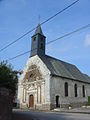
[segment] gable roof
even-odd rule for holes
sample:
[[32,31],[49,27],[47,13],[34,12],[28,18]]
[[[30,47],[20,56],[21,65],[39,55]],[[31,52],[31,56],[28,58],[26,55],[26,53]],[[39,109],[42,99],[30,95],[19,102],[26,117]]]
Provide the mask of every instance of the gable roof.
[[89,76],[82,73],[81,72],[76,66],[71,64],[57,59],[46,55],[44,56],[39,56],[43,62],[44,62],[47,67],[51,72],[52,75],[59,76],[61,77],[70,79],[84,82],[89,83],[90,83],[90,78],[88,77]]

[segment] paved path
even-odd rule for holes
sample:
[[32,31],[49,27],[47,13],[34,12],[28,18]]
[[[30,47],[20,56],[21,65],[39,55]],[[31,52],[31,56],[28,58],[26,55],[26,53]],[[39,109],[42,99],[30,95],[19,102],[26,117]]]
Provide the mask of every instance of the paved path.
[[71,113],[79,113],[86,114],[90,114],[90,105],[87,109],[86,107],[84,108],[79,108],[69,109],[71,110],[67,109],[62,109],[64,108],[60,109],[60,108],[52,110],[55,112],[55,111],[58,112]]
[[13,120],[90,120],[90,114],[86,114],[72,113],[67,113],[53,112],[42,112],[28,111],[13,111]]

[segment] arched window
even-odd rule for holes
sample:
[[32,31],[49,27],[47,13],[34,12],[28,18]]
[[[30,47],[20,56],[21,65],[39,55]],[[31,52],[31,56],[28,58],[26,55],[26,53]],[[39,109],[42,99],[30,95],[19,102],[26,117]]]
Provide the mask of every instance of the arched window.
[[40,49],[43,49],[44,47],[42,42],[40,45]]
[[85,86],[83,84],[82,88],[82,92],[84,98],[85,96]]
[[56,96],[56,107],[59,107],[59,96]]
[[28,79],[29,82],[33,81],[34,75],[33,77],[33,73],[31,73],[29,77],[29,81]]
[[75,84],[74,87],[75,97],[77,97],[77,84]]
[[66,81],[64,85],[65,93],[65,97],[69,96],[68,95],[68,83]]
[[30,74],[30,78],[34,77],[33,76],[33,74]]
[[42,36],[41,35],[41,40],[43,43],[43,39],[44,40]]
[[36,41],[36,37],[35,36],[33,40]]

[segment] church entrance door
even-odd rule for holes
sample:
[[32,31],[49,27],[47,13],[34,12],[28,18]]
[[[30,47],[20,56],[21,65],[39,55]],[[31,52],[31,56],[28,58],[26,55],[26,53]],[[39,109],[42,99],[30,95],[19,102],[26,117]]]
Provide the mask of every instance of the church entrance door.
[[59,96],[56,96],[56,107],[59,107]]
[[31,95],[29,97],[29,107],[33,107],[34,105],[34,97],[35,96]]

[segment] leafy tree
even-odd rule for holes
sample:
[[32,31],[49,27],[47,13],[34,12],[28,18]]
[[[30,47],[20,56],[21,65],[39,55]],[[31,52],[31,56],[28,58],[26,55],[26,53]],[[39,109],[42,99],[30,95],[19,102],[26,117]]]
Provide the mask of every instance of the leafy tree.
[[10,90],[15,94],[16,89],[17,85],[17,72],[13,70],[12,66],[6,62],[1,62],[0,65],[0,87],[4,87]]

